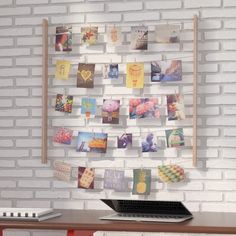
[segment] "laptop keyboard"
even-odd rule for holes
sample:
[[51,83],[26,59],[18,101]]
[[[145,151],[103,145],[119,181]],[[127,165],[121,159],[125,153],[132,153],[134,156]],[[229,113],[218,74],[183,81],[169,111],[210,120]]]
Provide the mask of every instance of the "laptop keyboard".
[[141,214],[131,213],[119,213],[118,216],[123,217],[131,217],[146,218],[161,219],[180,219],[185,217],[187,216],[180,216],[168,215],[170,216],[166,215],[161,215],[147,214],[143,214],[139,213]]

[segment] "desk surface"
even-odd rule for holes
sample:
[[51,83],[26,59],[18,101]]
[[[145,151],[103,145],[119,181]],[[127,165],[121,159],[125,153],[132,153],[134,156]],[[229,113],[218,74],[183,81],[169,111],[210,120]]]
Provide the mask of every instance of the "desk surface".
[[70,229],[77,230],[109,231],[119,231],[154,232],[177,232],[200,233],[220,233],[231,234],[236,233],[236,213],[194,213],[194,219],[180,223],[164,223],[142,222],[133,222],[115,221],[99,220],[99,217],[111,214],[111,211],[82,210],[55,210],[62,213],[61,217],[56,218],[40,222],[33,222],[11,221],[0,221],[0,228],[30,229],[39,229],[66,230]]

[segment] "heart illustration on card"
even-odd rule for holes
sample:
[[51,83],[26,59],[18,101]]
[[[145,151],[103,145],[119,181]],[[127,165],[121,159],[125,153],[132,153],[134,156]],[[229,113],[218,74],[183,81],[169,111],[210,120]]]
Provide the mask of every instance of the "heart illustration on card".
[[91,78],[92,72],[90,71],[83,70],[80,72],[82,78],[84,78],[82,79],[86,81]]

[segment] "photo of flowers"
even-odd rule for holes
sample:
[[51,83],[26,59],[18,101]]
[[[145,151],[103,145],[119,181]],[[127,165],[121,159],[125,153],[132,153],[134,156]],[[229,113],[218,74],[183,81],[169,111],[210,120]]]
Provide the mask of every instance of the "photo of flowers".
[[90,189],[94,189],[94,183],[95,173],[95,169],[93,168],[82,167],[78,167],[78,188]]
[[68,80],[70,71],[71,65],[70,61],[62,60],[57,60],[56,63],[56,69],[55,78],[58,79],[64,80]]
[[123,134],[119,137],[117,137],[117,147],[121,149],[124,149],[129,147],[132,146],[132,133],[125,133]]
[[156,26],[156,42],[159,43],[179,43],[180,41],[180,25],[168,24],[161,24]]
[[167,98],[167,106],[168,120],[181,120],[185,119],[184,105],[184,101],[182,96],[179,94],[171,94],[166,96]]
[[108,26],[107,29],[107,44],[110,46],[118,46],[122,44],[122,36],[121,27],[115,26],[116,25],[112,26]]
[[103,67],[103,75],[104,79],[118,79],[119,77],[119,71],[118,64],[104,64]]
[[157,137],[152,133],[148,133],[147,135],[143,135],[142,138],[142,152],[157,152],[158,148],[157,147]]
[[94,98],[82,98],[81,103],[81,115],[86,117],[87,118],[95,117],[96,109],[96,99]]
[[165,61],[155,61],[151,62],[151,81],[153,82],[172,81],[178,81],[182,80],[182,61],[180,60],[169,60]]
[[128,63],[126,67],[126,87],[129,88],[143,88],[144,86],[144,64],[142,63]]
[[129,100],[129,117],[130,119],[149,118],[160,118],[159,99],[157,98],[134,98]]
[[73,96],[68,95],[68,96],[61,94],[57,94],[56,99],[55,110],[58,111],[62,112],[71,113],[72,111],[73,100]]
[[116,170],[106,169],[104,175],[104,189],[112,189],[118,192],[126,191],[125,190],[126,186],[125,185],[125,175],[124,171],[120,171]]
[[98,38],[98,27],[81,27],[81,43],[83,44],[87,44],[91,45],[96,43]]
[[119,116],[120,100],[103,99],[102,114],[102,123],[107,124],[119,124]]
[[148,27],[146,26],[135,26],[131,27],[131,49],[134,50],[147,50],[148,48]]
[[57,143],[65,144],[70,145],[72,141],[73,134],[73,130],[67,128],[61,127],[62,128],[58,128],[55,133],[53,137],[53,141]]
[[55,51],[72,51],[72,27],[70,26],[58,26],[60,27],[56,27]]
[[79,63],[78,67],[77,76],[77,87],[82,88],[93,88],[94,86],[94,76],[95,64],[91,64]]
[[134,169],[133,172],[133,187],[132,194],[139,195],[148,195],[150,194],[151,186],[151,170],[149,169]]
[[166,135],[166,139],[167,145],[168,148],[184,146],[185,144],[184,139],[183,128],[176,128],[178,129],[167,130],[165,131]]
[[78,132],[78,136],[77,141],[76,151],[81,152],[89,152],[102,153],[106,153],[107,147],[107,133],[103,133],[85,132]]

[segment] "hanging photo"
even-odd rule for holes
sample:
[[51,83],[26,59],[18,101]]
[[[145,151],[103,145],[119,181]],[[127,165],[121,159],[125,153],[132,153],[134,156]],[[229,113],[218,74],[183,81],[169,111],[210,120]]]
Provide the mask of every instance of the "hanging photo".
[[171,164],[173,165],[166,165],[158,166],[158,174],[161,181],[165,183],[176,183],[181,181],[184,180],[185,176],[184,170],[183,168],[179,166],[174,164],[175,165]]
[[119,116],[120,100],[103,99],[102,116],[102,123],[107,124],[119,124]]
[[143,88],[144,86],[144,64],[142,63],[129,63],[127,64],[126,75],[126,87],[129,88]]
[[63,60],[57,60],[56,63],[56,69],[55,78],[58,79],[64,80],[68,80],[71,66],[71,63],[69,61]]
[[56,99],[55,110],[58,111],[62,112],[71,113],[72,111],[73,100],[73,96],[68,95],[68,96],[61,94],[57,94]]
[[81,105],[81,115],[86,117],[87,118],[95,117],[96,109],[96,99],[94,98],[82,98]]
[[131,49],[134,50],[147,50],[148,48],[148,27],[144,26],[133,26],[135,27],[131,27]]
[[165,131],[166,135],[166,139],[167,145],[168,148],[184,146],[185,144],[184,139],[183,128],[179,128],[177,129],[167,130]]
[[54,177],[58,179],[59,180],[66,181],[70,181],[71,177],[71,169],[72,169],[71,165],[62,161],[54,161],[53,166],[54,170],[53,173]]
[[151,80],[152,82],[156,82],[169,81],[169,82],[174,81],[181,81],[182,79],[182,61],[180,60],[168,60],[166,61],[155,61],[151,62]]
[[125,133],[123,134],[119,137],[117,137],[117,147],[121,149],[124,149],[129,147],[132,146],[132,133]]
[[182,96],[179,94],[170,94],[172,95],[167,95],[167,106],[168,120],[181,120],[185,119],[184,105],[184,101]]
[[149,118],[155,118],[159,119],[160,118],[159,99],[157,98],[134,98],[129,100],[129,117],[130,119]]
[[87,44],[91,45],[96,43],[98,38],[98,27],[81,27],[81,43],[83,44]]
[[122,44],[122,37],[121,28],[116,26],[108,26],[107,29],[107,44],[110,46],[118,46]]
[[133,189],[132,194],[139,195],[148,195],[150,194],[151,184],[151,170],[149,169],[134,169],[133,172]]
[[95,64],[91,64],[79,63],[78,67],[77,76],[77,87],[82,88],[93,88],[94,86],[94,76]]
[[169,24],[164,24],[160,25],[157,25],[156,28],[156,42],[161,43],[179,43],[180,41],[180,27],[179,25]]
[[102,153],[106,153],[107,147],[107,134],[105,133],[84,132],[79,132],[78,134],[77,145],[76,150],[79,152],[89,152]]
[[55,50],[58,51],[72,51],[72,27],[70,26],[71,27],[63,26],[59,26],[61,27],[56,27],[56,35]]
[[125,180],[124,171],[112,170],[107,170],[109,169],[105,170],[104,179],[104,189],[112,189],[118,192],[125,191],[126,187],[125,184]]
[[78,167],[78,188],[90,189],[94,189],[94,183],[95,173],[95,169],[93,168],[82,167]]
[[118,64],[104,64],[103,67],[103,75],[104,79],[118,79],[119,77],[119,71]]
[[53,141],[57,143],[65,144],[70,145],[72,141],[73,134],[73,130],[67,128],[61,127],[62,128],[58,128],[55,133],[53,137]]
[[146,135],[142,136],[142,152],[157,152],[158,149],[157,144],[157,138],[153,133],[149,133]]

